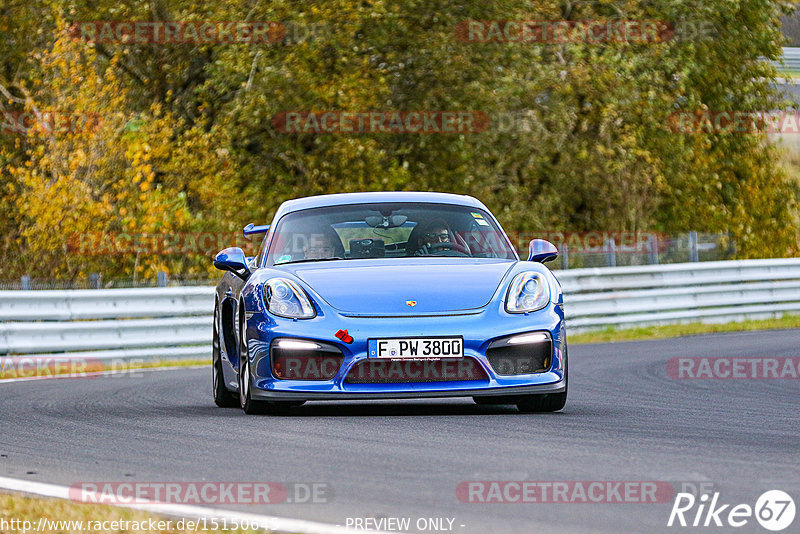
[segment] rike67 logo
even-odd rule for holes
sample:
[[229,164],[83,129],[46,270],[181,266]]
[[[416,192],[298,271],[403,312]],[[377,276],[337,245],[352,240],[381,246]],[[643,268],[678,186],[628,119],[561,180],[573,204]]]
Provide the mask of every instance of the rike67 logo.
[[668,521],[667,526],[690,526],[694,527],[727,526],[737,528],[748,524],[753,517],[764,528],[771,531],[781,531],[792,525],[796,512],[795,503],[791,496],[782,490],[770,490],[765,492],[757,499],[754,507],[744,503],[735,505],[719,503],[720,492],[714,492],[711,496],[704,494],[697,498],[692,493],[677,493]]

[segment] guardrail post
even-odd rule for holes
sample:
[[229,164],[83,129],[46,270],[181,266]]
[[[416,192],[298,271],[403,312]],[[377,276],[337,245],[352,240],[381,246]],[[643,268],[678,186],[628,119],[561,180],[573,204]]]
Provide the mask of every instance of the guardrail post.
[[698,236],[696,231],[690,231],[688,235],[689,251],[689,262],[699,262],[698,243]]
[[607,239],[605,241],[606,261],[606,265],[610,267],[616,267],[616,245],[614,239]]
[[649,263],[655,265],[659,263],[658,254],[658,246],[657,237],[655,234],[651,234],[648,239],[649,259]]
[[102,289],[102,277],[101,273],[91,273],[89,277],[89,285],[91,289]]
[[29,275],[24,275],[22,276],[21,277],[21,289],[24,290],[31,290],[31,279]]
[[568,247],[565,243],[562,247],[561,253],[561,257],[562,269],[569,269],[569,251]]
[[157,286],[160,287],[166,287],[168,282],[168,277],[166,272],[162,271],[158,271],[157,274]]

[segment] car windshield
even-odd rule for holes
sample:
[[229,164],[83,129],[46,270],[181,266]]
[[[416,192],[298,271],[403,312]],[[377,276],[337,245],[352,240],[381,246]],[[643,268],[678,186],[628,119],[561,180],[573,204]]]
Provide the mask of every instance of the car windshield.
[[268,249],[267,266],[301,262],[374,258],[451,256],[455,257],[516,259],[516,255],[502,232],[487,212],[471,207],[429,203],[382,203],[378,204],[360,204],[314,208],[291,213],[280,218]]

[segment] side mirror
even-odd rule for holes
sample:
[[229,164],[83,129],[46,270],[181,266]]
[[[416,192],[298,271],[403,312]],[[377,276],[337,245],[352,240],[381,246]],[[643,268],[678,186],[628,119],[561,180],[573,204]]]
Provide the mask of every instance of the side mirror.
[[214,259],[214,266],[218,269],[232,272],[241,278],[246,279],[250,274],[250,272],[245,255],[241,248],[237,247],[229,247],[219,252]]
[[540,239],[534,239],[530,241],[529,248],[529,254],[528,261],[543,263],[558,258],[558,251],[555,245],[546,240]]

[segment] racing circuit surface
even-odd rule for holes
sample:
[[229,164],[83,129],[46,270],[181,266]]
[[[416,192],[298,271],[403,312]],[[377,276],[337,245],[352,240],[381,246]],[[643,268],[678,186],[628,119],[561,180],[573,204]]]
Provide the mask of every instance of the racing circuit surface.
[[[239,409],[217,409],[211,401],[211,368],[138,373],[134,376],[48,380],[0,384],[0,476],[70,485],[84,481],[256,481],[325,483],[331,488],[330,503],[217,507],[345,525],[348,518],[384,517],[411,518],[412,531],[418,518],[451,518],[454,533],[586,533],[727,531],[731,528],[666,527],[673,499],[658,504],[518,503],[488,504],[460,502],[455,491],[461,482],[473,481],[665,481],[677,489],[711,483],[722,503],[754,505],[760,493],[777,488],[797,497],[800,491],[800,379],[676,380],[667,376],[666,362],[673,357],[787,357],[800,355],[800,330],[699,336],[667,340],[570,347],[570,393],[563,413],[522,415],[512,407],[476,406],[470,399],[328,403],[309,403],[284,417],[244,416]],[[736,532],[765,532],[753,518]]]

